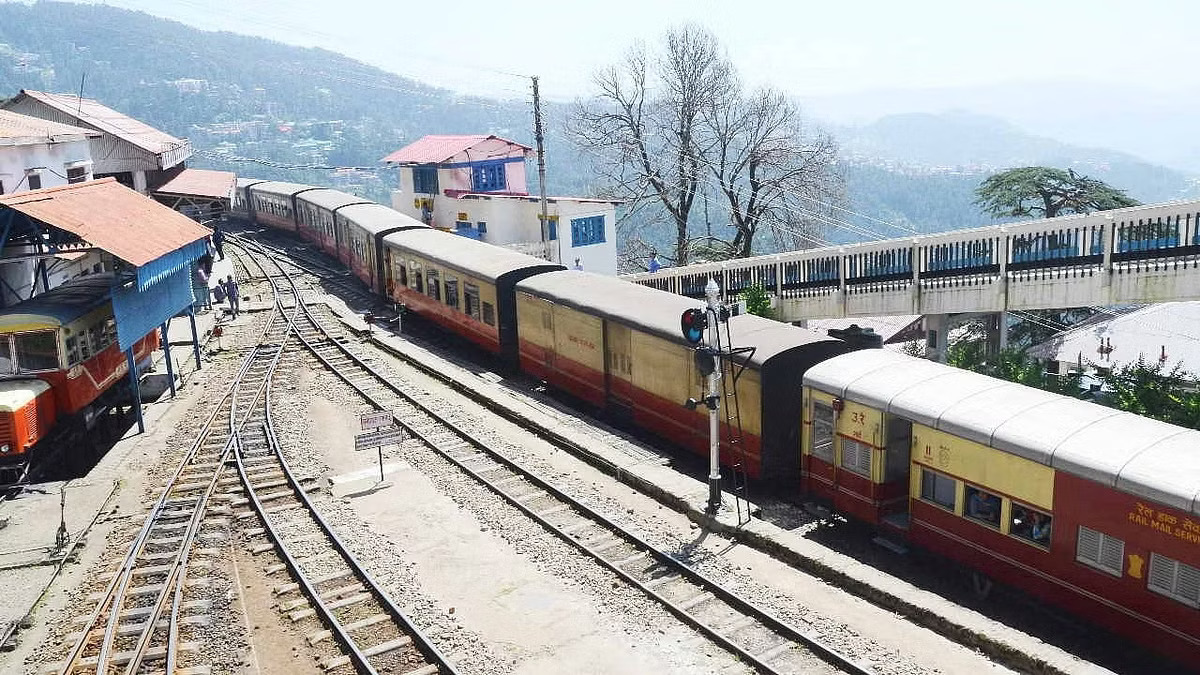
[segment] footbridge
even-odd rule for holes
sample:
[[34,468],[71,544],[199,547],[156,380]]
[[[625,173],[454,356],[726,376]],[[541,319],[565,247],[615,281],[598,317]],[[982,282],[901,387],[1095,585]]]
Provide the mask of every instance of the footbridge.
[[772,295],[777,318],[784,321],[901,314],[942,315],[1190,300],[1200,300],[1200,201],[1168,203],[841,246],[835,246],[665,269],[623,277],[630,281],[691,297],[702,298],[708,278],[716,279],[726,299],[734,299],[755,283]]

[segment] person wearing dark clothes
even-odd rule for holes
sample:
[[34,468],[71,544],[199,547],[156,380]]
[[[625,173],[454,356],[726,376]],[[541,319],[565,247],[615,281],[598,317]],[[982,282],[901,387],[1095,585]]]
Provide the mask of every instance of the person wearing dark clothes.
[[240,311],[240,306],[239,287],[232,275],[228,275],[226,280],[223,284],[225,292],[229,302],[230,309],[234,318],[236,318]]
[[225,236],[223,231],[219,226],[214,229],[212,236],[212,241],[220,260],[224,260],[223,247]]

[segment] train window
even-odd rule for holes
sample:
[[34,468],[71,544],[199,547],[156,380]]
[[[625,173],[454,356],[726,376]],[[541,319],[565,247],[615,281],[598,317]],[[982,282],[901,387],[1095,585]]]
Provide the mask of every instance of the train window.
[[457,310],[459,307],[458,282],[457,278],[448,275],[444,282],[445,289],[445,297],[444,301],[447,306]]
[[1122,576],[1124,555],[1124,544],[1122,540],[1081,525],[1078,532],[1076,560],[1118,577]]
[[403,264],[398,265],[399,279],[399,284],[407,287],[408,283],[407,276],[407,267]]
[[15,365],[12,358],[10,338],[6,335],[0,338],[0,373],[9,373],[15,370]]
[[1162,594],[1192,607],[1200,607],[1200,569],[1153,552],[1150,555],[1149,572],[1146,584],[1150,590]]
[[79,342],[75,336],[66,338],[65,345],[67,356],[67,362],[69,366],[82,362],[80,355]]
[[15,348],[18,367],[22,371],[36,371],[53,370],[59,368],[57,337],[55,331],[37,331],[15,335]]
[[1000,524],[1002,500],[999,496],[968,484],[965,491],[966,506],[963,514],[972,519],[998,528]]
[[873,447],[866,443],[848,438],[842,438],[841,466],[866,477],[871,477]]
[[482,302],[482,318],[484,323],[490,326],[494,326],[495,322],[494,309],[492,304],[487,302]]
[[415,284],[415,289],[417,293],[424,294],[424,284],[423,275],[421,274],[419,266],[414,263],[413,266],[413,277]]
[[831,406],[814,401],[813,408],[811,454],[830,463],[833,463],[833,440],[834,412]]
[[925,500],[951,510],[956,508],[956,489],[957,485],[955,480],[941,474],[922,468],[921,485],[921,498]]
[[465,312],[471,317],[480,321],[480,312],[479,289],[475,284],[465,283],[464,290]]
[[1052,516],[1024,505],[1013,502],[1012,506],[1009,524],[1009,534],[1045,548],[1050,546],[1052,527]]
[[440,296],[439,273],[437,270],[430,269],[425,271],[427,295],[435,300],[440,301],[441,297]]

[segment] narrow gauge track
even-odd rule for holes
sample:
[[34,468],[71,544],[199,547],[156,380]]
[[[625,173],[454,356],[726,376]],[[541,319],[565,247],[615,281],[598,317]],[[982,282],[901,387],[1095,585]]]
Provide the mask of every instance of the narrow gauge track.
[[[281,607],[294,622],[317,613],[327,628],[306,637],[311,646],[331,638],[338,643],[343,653],[320,663],[327,672],[350,665],[359,673],[387,672],[408,675],[456,674],[456,668],[411,621],[365,569],[319,513],[286,460],[274,433],[271,387],[269,383],[254,412],[260,424],[249,425],[236,437],[234,457],[247,500],[263,527],[248,530],[248,535],[268,540],[256,550],[275,550],[283,562],[268,569],[269,573],[288,571],[294,581],[274,587]],[[301,290],[286,270],[276,263],[278,273],[269,273],[258,258],[263,276],[273,289],[277,310],[289,306],[296,309],[293,330],[312,331],[311,324],[299,323],[308,317]],[[331,553],[302,558],[298,551],[313,549],[315,535],[297,532],[316,533],[316,548]],[[289,527],[281,526],[285,511]],[[240,261],[244,271],[250,271],[244,260]],[[311,349],[311,340],[301,339]]]
[[[810,673],[819,669],[861,674],[874,672],[826,644],[822,638],[787,623],[576,500],[509,459],[490,449],[485,441],[410,396],[342,342],[333,339],[305,305],[295,327],[297,336],[327,368],[345,381],[377,409],[391,411],[398,424],[431,449],[540,525],[661,604],[664,608],[757,671],[765,673]],[[272,260],[278,253],[259,246],[255,252]]]
[[231,384],[221,397],[166,485],[99,598],[93,612],[86,618],[65,661],[59,664],[59,673],[95,672],[102,675],[115,668],[127,673],[137,673],[145,663],[162,662],[164,672],[174,673],[179,666],[180,652],[197,650],[195,643],[181,643],[181,634],[189,624],[204,622],[205,617],[187,613],[203,607],[188,606],[184,599],[190,565],[201,559],[218,556],[220,552],[195,546],[206,516],[228,513],[227,507],[211,507],[223,468],[241,428],[262,422],[252,413],[238,415],[244,409],[253,411],[278,363],[291,321],[275,307],[254,348],[249,351]]

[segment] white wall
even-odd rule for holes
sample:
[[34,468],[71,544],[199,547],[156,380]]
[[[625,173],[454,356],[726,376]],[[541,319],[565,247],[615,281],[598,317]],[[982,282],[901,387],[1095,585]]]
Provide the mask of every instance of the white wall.
[[37,167],[45,167],[41,174],[43,188],[67,184],[66,175],[66,165],[76,162],[91,161],[89,143],[85,140],[59,143],[45,143],[11,146],[0,146],[0,179],[5,194],[29,189],[25,176],[26,169]]

